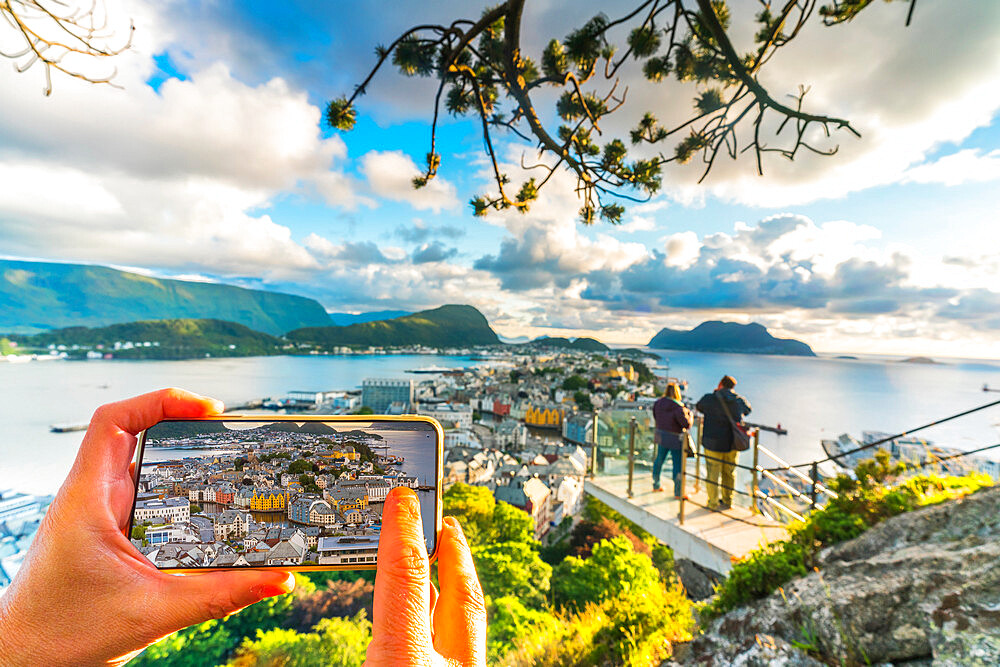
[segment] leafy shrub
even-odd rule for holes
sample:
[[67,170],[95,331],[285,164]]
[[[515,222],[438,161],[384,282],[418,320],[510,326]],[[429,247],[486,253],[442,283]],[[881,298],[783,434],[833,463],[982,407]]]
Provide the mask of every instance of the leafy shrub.
[[692,607],[679,583],[671,587],[657,586],[647,591],[627,593],[609,601],[606,606],[610,622],[598,632],[596,638],[598,642],[607,652],[606,657],[625,665],[649,665],[658,664],[670,656],[673,641],[683,641],[690,638],[690,630],[693,625]]
[[344,580],[328,581],[327,588],[307,594],[296,596],[287,618],[284,623],[283,627],[302,631],[308,631],[324,618],[333,617],[352,617],[362,610],[370,617],[372,613],[374,585],[363,578],[356,578],[352,583]]
[[129,664],[138,666],[151,665],[170,667],[198,667],[223,663],[228,655],[247,637],[254,637],[258,631],[265,631],[282,627],[287,620],[293,604],[299,596],[307,596],[315,591],[315,586],[308,579],[296,574],[296,589],[294,593],[268,598],[220,620],[212,620],[186,628],[165,638],[147,649]]
[[750,553],[744,560],[734,565],[727,578],[717,589],[715,597],[701,609],[701,616],[706,619],[714,618],[754,599],[765,597],[793,578],[804,575],[816,566],[818,552],[825,547],[854,538],[885,519],[925,506],[963,496],[993,483],[988,476],[978,473],[962,476],[946,476],[923,474],[900,480],[898,476],[906,470],[902,464],[890,464],[888,453],[880,450],[873,459],[862,461],[856,469],[854,479],[842,474],[829,485],[839,494],[823,508],[809,515],[805,521],[792,524],[789,528],[789,540],[767,545]]
[[514,596],[530,607],[539,608],[544,605],[550,588],[551,566],[540,559],[537,551],[529,544],[522,542],[505,542],[488,546],[474,547],[472,552],[476,567],[485,594],[493,597]]
[[597,603],[633,590],[650,590],[661,584],[659,574],[648,555],[635,552],[630,542],[622,535],[595,545],[589,558],[568,557],[555,569],[552,584],[553,599],[558,605],[578,610],[588,603]]
[[702,615],[709,618],[719,615],[755,599],[766,596],[785,583],[808,572],[800,544],[791,541],[772,543],[752,552],[742,561],[734,565],[725,581],[718,589],[716,597],[702,611]]
[[508,503],[496,500],[488,488],[458,483],[450,487],[443,495],[443,515],[455,516],[459,521],[471,547],[502,542],[534,542],[534,526],[531,516]]
[[509,653],[527,637],[540,633],[549,634],[556,630],[560,624],[559,619],[550,612],[526,607],[519,598],[511,595],[495,598],[487,598],[488,630],[487,634],[488,656],[488,664],[495,664]]
[[569,542],[571,554],[583,558],[589,557],[594,546],[604,540],[608,540],[618,536],[624,536],[632,545],[633,549],[637,552],[651,555],[651,547],[626,527],[621,526],[605,516],[600,518],[599,522],[581,521],[573,530]]
[[[692,625],[692,606],[678,583],[667,587],[657,579],[622,588],[618,594],[606,598],[600,603],[588,602],[574,611],[567,608],[556,614],[552,622],[535,622],[516,642],[516,649],[504,657],[499,664],[515,666],[598,665],[643,665],[658,664],[671,655],[672,643],[690,640]],[[595,548],[595,557],[600,557],[605,542]],[[626,543],[619,537],[618,548],[627,548]],[[649,559],[633,552],[634,556]]]
[[279,629],[258,632],[255,640],[245,639],[228,667],[325,667],[329,665],[342,665],[350,667],[359,667],[364,663],[366,650],[371,638],[371,624],[366,618],[365,613],[361,611],[351,618],[336,617],[323,619],[317,624],[312,632],[300,633],[293,630]]
[[210,620],[172,634],[148,648],[129,664],[136,665],[156,665],[166,667],[199,667],[203,665],[216,665],[223,661],[228,654],[239,641],[217,620]]

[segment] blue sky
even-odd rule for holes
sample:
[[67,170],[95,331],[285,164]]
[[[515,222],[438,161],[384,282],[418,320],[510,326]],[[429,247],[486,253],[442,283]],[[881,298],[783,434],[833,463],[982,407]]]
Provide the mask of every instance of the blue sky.
[[[417,22],[478,16],[480,8],[453,2],[385,8],[384,4],[190,2],[110,4],[113,20],[136,22],[134,46],[115,61],[117,89],[55,76],[53,95],[43,98],[41,70],[18,74],[3,68],[0,139],[0,255],[127,266],[152,273],[286,290],[318,298],[330,311],[411,310],[458,302],[479,306],[503,336],[591,335],[609,342],[645,343],[661,326],[688,327],[707,319],[761,322],[779,334],[801,338],[820,350],[1000,357],[1000,195],[1000,5],[968,1],[919,5],[912,26],[903,28],[899,3],[874,5],[849,26],[811,28],[776,57],[761,79],[770,89],[787,93],[808,82],[813,108],[850,118],[863,137],[836,136],[837,156],[768,161],[760,178],[745,160],[720,164],[700,187],[698,166],[667,168],[662,195],[629,207],[621,227],[578,225],[571,178],[555,179],[529,213],[472,217],[467,200],[490,187],[477,122],[446,118],[438,133],[441,173],[429,188],[415,192],[408,184],[427,150],[433,82],[383,71],[360,102],[357,128],[342,135],[319,122],[325,101],[350,90],[374,61],[373,49]],[[528,3],[524,47],[530,53],[588,19],[601,3]],[[651,109],[668,118],[685,117],[695,90],[675,84],[656,89],[625,72],[631,96],[625,115]],[[501,138],[502,157],[514,164],[532,147]],[[630,120],[625,117],[606,126],[608,136],[625,136]],[[737,8],[734,19],[737,38],[751,26]]]

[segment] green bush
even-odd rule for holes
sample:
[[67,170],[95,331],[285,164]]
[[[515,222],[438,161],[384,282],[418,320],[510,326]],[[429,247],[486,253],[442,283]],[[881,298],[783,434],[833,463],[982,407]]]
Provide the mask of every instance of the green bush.
[[311,632],[303,633],[279,628],[258,632],[255,640],[245,639],[228,667],[325,667],[329,665],[342,665],[348,667],[359,667],[364,664],[367,647],[371,639],[372,626],[362,611],[351,618],[332,617],[320,620]]
[[315,592],[315,587],[311,581],[300,575],[296,575],[296,589],[294,593],[267,598],[221,620],[212,620],[186,628],[165,638],[147,649],[129,664],[138,666],[149,665],[172,667],[198,667],[223,663],[228,655],[246,638],[256,636],[256,633],[281,627],[287,619],[296,596],[305,595]]
[[791,524],[788,540],[770,544],[752,552],[742,561],[734,565],[727,578],[717,589],[715,597],[701,609],[701,616],[706,619],[714,618],[754,599],[765,597],[790,580],[806,574],[817,565],[816,556],[825,547],[854,538],[885,519],[924,506],[963,496],[993,483],[988,476],[978,473],[962,476],[942,476],[934,474],[923,474],[901,480],[897,477],[906,470],[901,464],[890,465],[888,452],[878,451],[874,459],[863,461],[856,469],[854,479],[843,474],[831,482],[830,487],[839,494],[823,508],[809,515],[805,521]]
[[[646,580],[622,587],[616,595],[605,597],[601,603],[588,602],[572,610],[568,608],[556,612],[553,620],[534,621],[513,644],[517,647],[499,660],[498,664],[514,666],[548,666],[645,665],[658,664],[671,655],[673,642],[689,641],[693,627],[692,606],[679,583],[666,586],[659,579]],[[619,536],[615,552],[629,547]],[[601,556],[600,544],[592,558]]]
[[572,556],[568,557],[555,569],[552,580],[553,598],[556,604],[572,609],[580,609],[588,603],[597,603],[633,590],[650,590],[661,583],[658,572],[648,556],[635,552],[631,543],[623,535],[601,542],[593,547],[591,557],[584,559]]
[[526,542],[502,542],[486,546],[474,547],[472,552],[477,571],[485,594],[495,597],[512,596],[516,597],[529,607],[540,608],[545,604],[550,587],[552,567],[540,559],[538,551]]
[[540,632],[544,634],[553,633],[560,625],[560,621],[553,613],[525,606],[519,598],[512,596],[504,596],[496,598],[487,598],[488,632],[487,631],[488,663],[495,664],[517,647],[525,638]]

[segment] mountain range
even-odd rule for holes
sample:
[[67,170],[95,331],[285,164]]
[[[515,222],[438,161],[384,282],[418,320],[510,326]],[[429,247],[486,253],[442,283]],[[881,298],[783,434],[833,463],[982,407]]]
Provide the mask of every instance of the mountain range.
[[484,316],[476,308],[466,305],[445,305],[437,308],[387,320],[357,323],[345,326],[306,327],[289,332],[286,336],[291,341],[327,346],[397,346],[424,345],[432,347],[464,347],[478,345],[498,345],[500,341]]
[[757,323],[744,324],[718,321],[707,321],[690,330],[679,330],[664,328],[651,339],[648,346],[652,348],[695,351],[728,352],[801,356],[817,356],[808,345],[798,340],[777,338],[771,335],[764,326]]
[[[439,348],[504,344],[483,315],[473,306],[452,304],[415,313],[387,310],[356,314],[327,312],[316,300],[294,295],[212,283],[157,278],[100,266],[0,259],[0,332],[19,334],[10,338],[29,347],[43,348],[53,344],[105,349],[123,341],[160,343],[114,350],[115,356],[126,358],[176,358],[284,354],[296,343],[326,348],[342,346],[361,347],[396,347],[420,345]],[[650,348],[723,352],[816,356],[808,345],[797,340],[773,338],[762,325],[709,321],[687,331],[664,328],[648,343]],[[609,347],[594,338],[543,337],[519,344],[536,348],[556,348],[608,352]]]
[[28,333],[73,326],[100,327],[119,323],[166,319],[215,319],[238,323],[256,331],[278,336],[295,328],[330,324],[330,317],[317,301],[305,297],[277,292],[247,289],[230,285],[157,278],[100,266],[0,259],[0,333]]
[[[117,358],[128,359],[185,359],[209,356],[263,356],[283,353],[282,347],[288,343],[270,335],[233,322],[211,319],[164,319],[116,324],[105,327],[71,327],[27,335],[10,335],[11,339],[27,347],[44,348],[50,345],[76,346],[109,352]],[[115,343],[132,343],[127,347],[114,348]]]
[[330,324],[337,326],[346,326],[357,323],[361,323],[373,321],[393,319],[412,314],[411,311],[389,310],[376,311],[359,313],[358,314],[333,312],[328,313],[330,320]]
[[572,340],[562,337],[552,337],[544,336],[523,344],[528,347],[572,349],[581,351],[606,352],[610,350],[608,346],[593,338],[585,337],[576,338]]

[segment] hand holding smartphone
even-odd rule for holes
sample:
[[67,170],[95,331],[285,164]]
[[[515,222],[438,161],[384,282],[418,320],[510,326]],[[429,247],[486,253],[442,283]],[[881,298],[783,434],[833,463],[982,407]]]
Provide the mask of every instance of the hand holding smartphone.
[[249,567],[300,570],[374,569],[376,563],[382,507],[390,489],[407,485],[419,498],[427,554],[434,559],[441,522],[441,477],[443,433],[435,419],[415,416],[334,416],[224,417],[192,420],[166,420],[148,429],[139,437],[135,498],[128,532],[138,549],[161,570],[194,571]]

